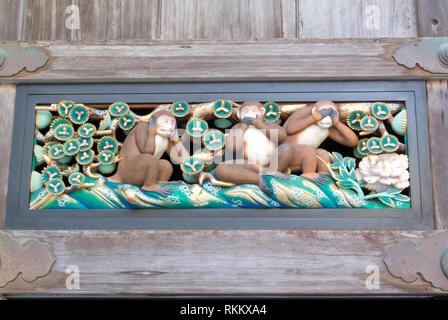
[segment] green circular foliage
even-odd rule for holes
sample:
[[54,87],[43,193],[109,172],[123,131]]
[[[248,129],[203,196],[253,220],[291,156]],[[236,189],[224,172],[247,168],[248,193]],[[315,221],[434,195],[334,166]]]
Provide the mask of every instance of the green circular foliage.
[[193,119],[187,122],[186,129],[187,133],[192,137],[200,137],[208,130],[208,126],[207,122],[201,119]]
[[184,173],[182,174],[184,181],[186,181],[188,183],[193,184],[198,182],[199,176],[190,176]]
[[102,120],[101,120],[99,125],[98,130],[104,130],[109,129],[110,126],[112,121],[111,118],[110,114],[107,112],[104,116]]
[[96,127],[92,124],[90,123],[86,123],[79,127],[78,132],[78,134],[80,137],[87,138],[93,137],[96,131]]
[[54,166],[48,166],[42,170],[42,178],[45,184],[46,184],[53,180],[54,179],[62,179],[62,174],[58,167]]
[[115,158],[115,154],[113,152],[109,151],[103,151],[99,153],[98,158],[98,162],[101,164],[108,165],[113,163]]
[[93,161],[95,154],[93,150],[89,149],[90,150],[83,151],[77,154],[76,159],[77,162],[81,165],[87,165],[91,163]]
[[198,159],[193,156],[190,156],[181,163],[180,167],[184,174],[191,176],[199,174],[203,169],[204,167],[204,163],[202,160]]
[[63,117],[69,117],[71,109],[75,106],[75,103],[72,101],[68,101],[64,100],[64,101],[59,102],[57,109],[58,110],[58,114]]
[[365,156],[369,154],[370,152],[368,148],[368,139],[366,138],[359,140],[357,147],[357,151],[360,155]]
[[41,146],[36,144],[33,148],[33,152],[36,160],[36,163],[34,163],[38,166],[43,164],[44,162],[43,156],[44,152],[44,148]]
[[53,130],[58,126],[62,124],[66,124],[71,125],[70,121],[64,118],[59,117],[57,118],[51,122],[50,127],[51,130]]
[[66,141],[70,139],[74,136],[74,129],[72,125],[70,124],[59,124],[54,130],[54,135],[56,139],[62,141]]
[[359,153],[358,148],[359,147],[355,147],[353,150],[353,154],[356,158],[360,159],[363,158],[363,155]]
[[175,116],[176,117],[182,117],[187,116],[190,110],[189,104],[186,102],[176,102],[171,105],[170,110],[171,114]]
[[64,152],[63,145],[58,143],[57,143],[48,148],[48,153],[49,157],[56,160],[59,159],[60,159],[65,155]]
[[381,143],[380,138],[376,137],[371,137],[373,138],[368,139],[367,144],[368,149],[370,153],[374,154],[378,154],[382,152],[383,150],[381,146]]
[[67,155],[65,155],[60,159],[58,161],[59,164],[63,164],[63,165],[67,164],[71,161],[72,157]]
[[355,110],[350,113],[347,118],[347,123],[348,125],[351,129],[359,131],[362,130],[361,127],[361,119],[365,117],[366,115],[363,111],[357,110]]
[[376,102],[378,103],[374,103],[371,108],[371,112],[374,117],[380,120],[386,120],[391,114],[391,109],[384,103]]
[[379,126],[378,120],[373,117],[367,116],[366,116],[362,118],[361,121],[360,125],[362,130],[370,132],[370,131],[374,131],[378,129],[378,124]]
[[116,163],[114,163],[107,165],[102,165],[104,164],[98,166],[99,171],[103,174],[109,174],[113,173],[116,167]]
[[46,189],[49,194],[56,195],[62,195],[65,190],[65,186],[63,181],[61,180],[63,179],[54,179],[47,183],[46,188]]
[[130,114],[127,114],[119,118],[119,122],[118,123],[120,128],[126,131],[128,131],[132,129],[136,123],[136,121],[134,117]]
[[397,150],[398,150],[400,143],[397,137],[396,137],[392,135],[386,135],[382,137],[381,140],[380,145],[381,143],[381,148],[386,152],[394,152]]
[[71,109],[69,117],[72,122],[76,124],[82,124],[88,121],[89,119],[89,112],[87,108],[83,105],[77,104],[79,105],[76,105]]
[[403,108],[394,118],[392,121],[391,126],[394,132],[399,135],[403,136],[406,134],[407,130],[407,120],[406,109]]
[[79,151],[79,152],[83,152],[88,150],[92,148],[94,142],[93,138],[87,138],[81,137],[78,139]]
[[281,112],[280,108],[278,104],[274,102],[268,102],[264,104],[265,113],[264,116],[264,120],[270,122],[276,123],[280,120]]
[[114,117],[120,117],[129,113],[130,109],[129,105],[123,102],[116,102],[110,105],[108,110],[110,114]]
[[213,114],[218,118],[222,119],[226,119],[230,117],[232,113],[233,109],[233,107],[229,100],[219,100],[214,103],[213,108]]
[[97,148],[98,152],[107,151],[109,151],[113,153],[116,153],[118,149],[118,143],[116,139],[112,137],[108,136],[105,136],[100,139],[97,144]]
[[225,144],[225,138],[224,134],[220,131],[215,129],[210,129],[205,132],[202,138],[204,144],[206,148],[212,151],[214,151],[219,150],[223,148]]
[[71,174],[70,175],[68,179],[69,183],[74,186],[81,186],[85,181],[85,176],[83,173],[79,172],[75,172]]
[[42,176],[39,172],[35,171],[32,171],[30,183],[30,192],[32,193],[42,188],[43,186],[43,180]]
[[218,128],[223,129],[231,127],[233,123],[228,119],[223,119],[217,118],[215,119],[214,120],[214,125]]
[[49,111],[37,111],[36,114],[35,124],[38,129],[43,129],[49,126],[52,121],[52,113]]
[[72,156],[79,152],[79,144],[78,140],[74,139],[69,139],[71,140],[66,141],[64,145],[64,151],[65,155]]

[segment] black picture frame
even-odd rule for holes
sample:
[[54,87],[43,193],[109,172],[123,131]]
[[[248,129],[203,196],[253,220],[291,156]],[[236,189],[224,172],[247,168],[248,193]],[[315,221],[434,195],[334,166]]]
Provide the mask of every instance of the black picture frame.
[[[434,229],[434,217],[430,163],[426,95],[424,81],[346,81],[342,82],[270,82],[158,83],[86,84],[18,84],[17,92],[7,202],[6,229],[271,229]],[[406,103],[408,122],[408,143],[411,186],[411,208],[407,209],[143,209],[75,210],[71,209],[29,210],[29,197],[35,117],[34,105],[42,103],[48,104],[64,100],[71,100],[81,103],[112,103],[116,101],[139,103],[186,101],[193,102],[212,101],[223,98],[238,101],[252,100],[269,101],[315,101],[325,99],[336,101],[402,101]]]

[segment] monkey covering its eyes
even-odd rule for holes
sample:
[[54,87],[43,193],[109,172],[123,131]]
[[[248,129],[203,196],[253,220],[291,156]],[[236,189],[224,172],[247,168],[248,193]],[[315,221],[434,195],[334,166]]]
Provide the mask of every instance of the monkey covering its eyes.
[[154,192],[164,195],[170,194],[172,190],[166,187],[158,185],[157,182],[168,182],[171,177],[173,170],[172,164],[168,160],[160,159],[165,152],[170,155],[174,155],[182,159],[188,156],[187,152],[180,141],[173,141],[178,139],[176,132],[176,119],[168,112],[162,111],[150,118],[150,122],[139,122],[133,130],[128,134],[121,147],[120,156],[123,159],[119,162],[116,174],[108,178],[109,182],[120,183],[126,183],[141,186],[142,190]]

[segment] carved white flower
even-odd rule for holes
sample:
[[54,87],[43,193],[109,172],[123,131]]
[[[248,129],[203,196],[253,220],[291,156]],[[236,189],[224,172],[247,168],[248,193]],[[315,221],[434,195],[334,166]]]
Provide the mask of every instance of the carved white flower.
[[379,193],[392,188],[404,188],[409,187],[409,174],[408,167],[409,169],[408,157],[405,155],[394,153],[389,154],[369,155],[362,159],[356,172],[356,177],[358,181],[365,181],[368,189]]

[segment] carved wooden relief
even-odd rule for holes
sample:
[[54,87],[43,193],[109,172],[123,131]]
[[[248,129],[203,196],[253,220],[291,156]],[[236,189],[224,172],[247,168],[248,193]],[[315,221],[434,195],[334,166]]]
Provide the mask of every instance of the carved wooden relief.
[[0,43],[0,77],[9,77],[17,74],[24,70],[28,72],[34,72],[38,69],[46,65],[50,58],[47,52],[43,49],[36,46],[31,46],[15,44]]
[[409,240],[405,240],[391,246],[385,255],[384,261],[390,273],[396,277],[398,277],[407,282],[413,282],[417,280],[419,274],[428,282],[437,288],[448,291],[448,231],[444,231],[429,237],[421,243],[417,245],[414,241]]
[[24,280],[30,282],[35,280],[40,277],[43,277],[49,273],[52,267],[55,262],[55,258],[51,252],[51,248],[46,244],[42,243],[36,239],[30,239],[20,240],[13,238],[10,234],[0,231],[0,287],[4,287],[10,282],[16,279],[19,273]]

